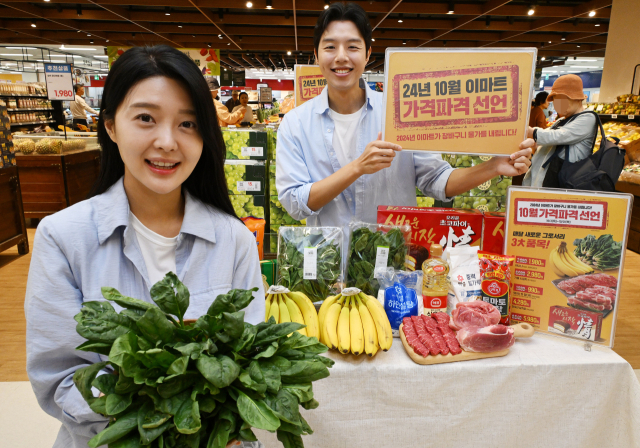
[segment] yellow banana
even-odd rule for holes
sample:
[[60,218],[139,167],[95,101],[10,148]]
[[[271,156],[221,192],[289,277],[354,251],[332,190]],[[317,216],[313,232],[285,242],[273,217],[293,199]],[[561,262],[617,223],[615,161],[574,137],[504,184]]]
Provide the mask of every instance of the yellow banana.
[[565,249],[566,257],[570,260],[571,260],[573,264],[582,268],[585,272],[586,273],[593,272],[593,268],[582,261],[570,250],[569,249]]
[[339,294],[335,296],[330,296],[325,299],[322,304],[319,310],[318,315],[319,326],[320,332],[320,336],[319,340],[326,345],[328,345],[328,342],[325,336],[324,321],[328,310],[330,306],[334,303],[340,298],[343,297]]
[[551,253],[550,257],[552,262],[565,276],[573,277],[579,275],[574,269],[569,266],[561,259],[556,247]]
[[364,345],[363,326],[360,314],[357,307],[356,297],[354,296],[352,300],[349,312],[350,320],[350,333],[351,351],[355,356],[364,352]]
[[300,292],[296,292],[291,291],[287,295],[293,300],[300,310],[306,326],[306,332],[309,337],[314,337],[319,338],[319,328],[318,315],[312,301],[304,294]]
[[349,305],[350,297],[343,305],[341,309],[338,321],[337,333],[338,337],[338,347],[340,352],[344,354],[349,353],[350,349],[350,335],[349,320],[350,316],[349,309]]
[[562,251],[562,253],[561,254],[559,250],[559,255],[561,259],[565,264],[569,266],[580,275],[582,275],[588,272],[589,272],[589,270],[582,267],[573,262],[570,257],[568,257],[567,251]]
[[[553,257],[550,256],[550,263],[553,270],[556,275],[560,277],[565,277],[565,275],[559,268],[554,261]],[[554,251],[556,250],[555,248]],[[553,250],[552,253],[553,255]]]
[[280,323],[289,322],[291,322],[291,318],[286,305],[284,301],[284,294],[280,294],[278,298],[278,304],[280,315]]
[[268,295],[266,296],[265,307],[265,322],[268,321],[269,315],[270,315],[270,311],[271,301],[272,295]]
[[385,311],[379,301],[375,298],[362,293],[359,295],[368,309],[375,324],[378,336],[379,347],[384,351],[388,351],[392,344],[393,338],[390,323]]
[[271,304],[269,312],[269,318],[274,316],[276,323],[280,323],[279,318],[280,318],[280,314],[279,307],[277,303],[278,298],[279,294],[273,294],[271,298]]
[[327,312],[324,325],[326,341],[327,341],[326,345],[330,348],[334,349],[338,349],[338,337],[337,332],[338,320],[342,307],[341,303],[344,298],[340,300],[331,305]]
[[366,354],[372,357],[378,352],[378,342],[377,331],[369,310],[359,297],[357,297],[357,307],[360,314],[363,329],[364,345],[364,349]]
[[[304,319],[300,310],[296,304],[287,294],[283,294],[283,299],[290,316],[292,322],[295,322],[300,324],[305,325]],[[298,332],[305,336],[307,336],[306,328],[301,328]]]

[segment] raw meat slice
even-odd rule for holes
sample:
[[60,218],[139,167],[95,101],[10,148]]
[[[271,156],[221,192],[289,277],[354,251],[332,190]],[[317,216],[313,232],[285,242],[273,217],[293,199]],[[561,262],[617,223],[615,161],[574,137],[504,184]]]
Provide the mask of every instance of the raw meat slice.
[[431,315],[432,318],[435,319],[438,324],[438,328],[441,332],[446,343],[451,353],[454,355],[461,353],[460,345],[456,339],[455,335],[451,329],[449,325],[450,321],[450,316],[443,312],[438,312]]
[[600,311],[600,312],[605,310],[605,305],[596,304],[591,302],[584,301],[574,297],[575,298],[568,298],[568,304],[575,307],[575,306],[595,311]]
[[466,302],[458,302],[455,309],[452,312],[450,324],[451,329],[456,331],[467,326],[478,326],[482,327],[497,324],[501,318],[500,311],[494,306],[481,300]]
[[601,294],[593,293],[587,293],[586,291],[582,291],[577,293],[575,298],[583,301],[595,303],[605,305],[612,305],[612,301],[611,298]]
[[413,323],[419,338],[422,343],[429,351],[431,355],[436,355],[440,353],[440,349],[430,335],[425,327],[425,325],[421,318],[417,316],[411,316],[412,323]]
[[618,282],[617,278],[612,276],[612,275],[600,273],[601,274],[592,274],[590,277],[597,279],[597,285],[601,286],[612,287],[617,287]]
[[574,294],[577,292],[574,287],[575,285],[569,280],[565,280],[560,282],[559,282],[557,286],[562,290],[568,293],[569,294]]
[[461,346],[465,351],[485,353],[495,352],[506,349],[512,346],[515,342],[514,329],[503,325],[494,325],[485,327],[466,327],[457,332],[457,339]]
[[610,297],[614,301],[616,296],[616,291],[608,287],[600,286],[595,286],[589,289],[586,291],[590,291]]
[[406,316],[403,320],[403,329],[402,329],[408,344],[413,348],[416,353],[424,357],[429,356],[429,351],[420,341],[410,318]]
[[582,290],[584,291],[578,291],[576,294],[576,298],[580,299],[581,300],[586,300],[588,301],[594,299],[597,295],[597,293],[591,292],[587,290]]
[[429,316],[421,315],[420,317],[424,324],[427,331],[434,340],[439,351],[443,355],[447,355],[450,351],[444,339],[442,334],[438,328],[438,324],[433,318]]
[[591,275],[583,275],[576,278],[581,286],[585,289],[599,284],[599,283],[598,279]]

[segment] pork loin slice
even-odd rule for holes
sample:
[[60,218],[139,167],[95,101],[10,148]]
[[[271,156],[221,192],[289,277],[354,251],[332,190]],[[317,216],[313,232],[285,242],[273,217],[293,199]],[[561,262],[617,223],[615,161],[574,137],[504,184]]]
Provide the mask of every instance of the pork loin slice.
[[461,347],[466,351],[472,352],[489,353],[503,350],[513,346],[515,340],[514,329],[503,325],[492,325],[484,327],[466,327],[461,329],[456,336]]
[[480,300],[466,302],[458,302],[455,309],[452,312],[450,324],[451,329],[457,331],[464,327],[473,326],[478,326],[483,327],[498,324],[501,318],[500,312],[494,305]]

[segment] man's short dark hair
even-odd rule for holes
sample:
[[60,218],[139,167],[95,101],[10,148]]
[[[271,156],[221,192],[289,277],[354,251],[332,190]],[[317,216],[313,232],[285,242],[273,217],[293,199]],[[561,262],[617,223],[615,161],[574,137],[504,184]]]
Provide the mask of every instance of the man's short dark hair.
[[246,95],[248,98],[248,93],[244,91],[242,92],[241,92],[239,96]]
[[84,86],[80,86],[76,84],[75,86],[74,84],[74,93],[77,93],[79,87],[83,87]]
[[314,47],[317,54],[322,35],[332,21],[351,21],[358,29],[365,43],[367,54],[371,46],[372,28],[369,19],[364,9],[356,3],[349,3],[335,2],[321,14],[316,23],[314,31]]

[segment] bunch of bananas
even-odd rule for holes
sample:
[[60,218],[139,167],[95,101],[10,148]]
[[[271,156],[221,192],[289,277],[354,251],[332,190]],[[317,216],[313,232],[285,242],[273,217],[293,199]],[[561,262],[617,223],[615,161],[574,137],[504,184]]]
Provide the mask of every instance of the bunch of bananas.
[[300,292],[293,292],[283,287],[271,287],[266,296],[265,322],[274,316],[276,323],[291,322],[295,322],[307,326],[297,331],[306,336],[319,338],[319,327],[318,316],[315,307],[309,298],[304,294]]
[[357,355],[364,353],[372,357],[381,349],[386,352],[392,345],[392,332],[389,320],[384,309],[378,300],[371,296],[366,295],[356,288],[349,288],[342,293],[349,294],[356,291],[356,295],[341,295],[328,297],[323,303],[318,314],[321,334],[319,340],[332,349],[337,349],[344,354],[350,353]]
[[578,259],[572,251],[567,249],[566,243],[562,242],[559,246],[552,250],[550,257],[551,265],[555,274],[561,277],[568,276],[573,277],[594,272],[593,268]]

